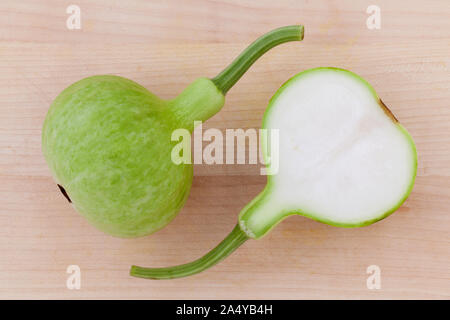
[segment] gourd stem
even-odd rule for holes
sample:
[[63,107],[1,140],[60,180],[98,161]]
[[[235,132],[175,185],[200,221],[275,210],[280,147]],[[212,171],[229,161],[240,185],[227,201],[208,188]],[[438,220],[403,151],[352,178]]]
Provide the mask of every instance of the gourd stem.
[[232,232],[216,247],[202,257],[192,262],[185,264],[176,266],[160,268],[148,268],[136,266],[131,266],[130,275],[141,278],[156,279],[171,279],[183,277],[195,274],[211,267],[225,258],[233,252],[249,238],[241,229],[237,224]]
[[226,68],[212,80],[219,89],[225,95],[228,91],[242,76],[254,62],[266,52],[272,48],[280,44],[291,41],[300,41],[303,39],[304,29],[302,25],[294,25],[290,26],[287,26],[276,29],[260,37],[249,46]]

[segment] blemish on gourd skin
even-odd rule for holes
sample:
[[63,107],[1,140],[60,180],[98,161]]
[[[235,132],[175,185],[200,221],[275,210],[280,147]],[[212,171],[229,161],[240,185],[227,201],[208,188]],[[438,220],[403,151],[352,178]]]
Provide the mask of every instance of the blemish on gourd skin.
[[61,185],[57,184],[57,185],[59,188],[61,192],[64,196],[69,202],[69,203],[73,203],[72,202],[66,191]]
[[388,117],[390,117],[394,123],[398,123],[399,122],[398,120],[391,111],[384,103],[380,98],[379,100],[379,104]]

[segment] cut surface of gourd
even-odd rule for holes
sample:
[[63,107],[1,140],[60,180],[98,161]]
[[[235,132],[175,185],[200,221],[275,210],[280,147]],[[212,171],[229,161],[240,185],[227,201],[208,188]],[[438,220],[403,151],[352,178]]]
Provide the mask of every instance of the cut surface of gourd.
[[416,169],[416,152],[411,137],[378,97],[372,87],[364,80],[355,74],[346,70],[333,68],[317,68],[300,73],[285,84],[272,99],[264,117],[263,128],[279,130],[279,159],[278,168],[273,168],[276,173],[268,177],[268,186],[261,200],[260,213],[256,214],[246,226],[251,231],[259,226],[251,224],[267,224],[269,220],[275,220],[281,215],[296,213],[330,224],[349,227],[365,225],[383,218],[400,206],[409,193],[414,181]]

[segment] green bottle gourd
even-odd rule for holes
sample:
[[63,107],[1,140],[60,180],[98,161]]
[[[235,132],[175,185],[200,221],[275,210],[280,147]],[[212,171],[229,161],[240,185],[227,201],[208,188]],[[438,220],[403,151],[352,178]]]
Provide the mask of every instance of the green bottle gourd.
[[300,215],[335,226],[344,227],[360,227],[369,225],[386,217],[396,210],[405,200],[412,190],[417,170],[417,155],[414,143],[410,135],[381,100],[367,81],[352,72],[336,68],[316,68],[299,73],[284,84],[273,96],[264,115],[262,127],[279,133],[279,141],[263,140],[263,153],[269,172],[266,188],[240,212],[238,223],[232,231],[218,246],[196,261],[178,266],[163,268],[148,268],[131,266],[131,276],[153,279],[170,279],[188,276],[203,271],[222,260],[249,239],[259,239],[285,218],[292,215]]
[[162,100],[140,85],[126,78],[109,75],[92,76],[76,82],[58,95],[52,104],[45,119],[42,132],[42,150],[54,178],[63,193],[78,211],[92,224],[106,233],[121,237],[136,237],[151,234],[168,224],[183,206],[188,196],[192,182],[193,169],[191,164],[174,164],[171,159],[171,153],[176,142],[171,142],[171,134],[175,129],[184,128],[192,132],[195,120],[205,121],[219,111],[224,103],[224,96],[254,62],[268,50],[282,43],[303,40],[303,26],[286,26],[267,33],[253,43],[224,70],[213,79],[201,78],[193,82],[174,100]]

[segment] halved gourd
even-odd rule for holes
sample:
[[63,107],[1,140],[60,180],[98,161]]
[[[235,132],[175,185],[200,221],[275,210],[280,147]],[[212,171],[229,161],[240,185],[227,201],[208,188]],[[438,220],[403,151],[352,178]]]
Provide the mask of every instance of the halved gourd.
[[299,214],[327,224],[343,227],[355,227],[366,226],[384,218],[397,209],[408,196],[413,186],[416,174],[417,158],[414,142],[409,134],[379,98],[373,88],[363,79],[350,71],[334,68],[315,68],[298,74],[283,85],[272,98],[264,115],[263,128],[278,131],[279,137],[278,143],[263,143],[263,152],[270,174],[265,189],[241,211],[238,224],[223,242],[203,257],[191,263],[167,268],[144,268],[133,266],[130,274],[134,276],[157,279],[177,278],[200,272],[223,259],[250,238],[258,239],[264,235],[274,226],[289,215]]

